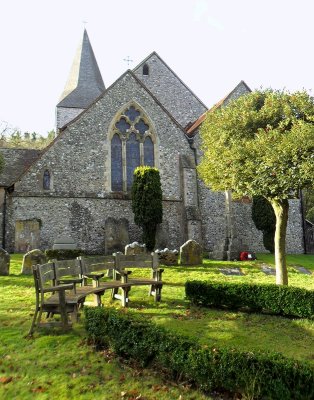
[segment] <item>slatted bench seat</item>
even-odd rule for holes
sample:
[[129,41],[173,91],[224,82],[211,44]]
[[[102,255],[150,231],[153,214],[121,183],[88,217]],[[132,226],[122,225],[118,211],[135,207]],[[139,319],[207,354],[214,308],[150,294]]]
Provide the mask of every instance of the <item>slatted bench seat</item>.
[[112,298],[120,300],[123,307],[127,306],[128,300],[128,293],[132,284],[123,281],[119,279],[114,279],[116,276],[113,271],[115,271],[116,265],[116,260],[114,256],[106,256],[80,257],[79,256],[78,260],[80,264],[84,281],[84,286],[89,284],[89,280],[92,280],[93,287],[98,288],[105,290],[110,289]]
[[[154,301],[161,301],[161,292],[163,284],[162,279],[162,274],[164,269],[159,268],[159,262],[157,253],[144,254],[132,255],[125,255],[121,253],[115,253],[115,269],[114,271],[116,275],[115,278],[120,279],[124,283],[128,283],[132,286],[136,286],[149,285],[149,295],[154,296]],[[128,278],[136,269],[149,269],[150,273],[150,277],[145,278],[141,277]],[[131,268],[134,271],[130,271]]]

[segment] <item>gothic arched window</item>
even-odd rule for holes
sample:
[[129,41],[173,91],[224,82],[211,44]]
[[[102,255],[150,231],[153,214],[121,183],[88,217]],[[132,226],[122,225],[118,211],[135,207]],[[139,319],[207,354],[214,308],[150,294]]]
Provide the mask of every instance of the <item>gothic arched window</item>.
[[44,172],[43,177],[43,189],[46,190],[50,190],[51,186],[51,178],[49,170],[46,169]]
[[148,119],[140,108],[134,105],[130,105],[119,115],[112,125],[113,131],[111,134],[111,191],[129,191],[132,185],[134,168],[141,165],[155,166],[154,146],[155,137]]
[[149,68],[148,64],[145,63],[143,66],[143,71],[142,69],[143,75],[148,76],[149,74]]

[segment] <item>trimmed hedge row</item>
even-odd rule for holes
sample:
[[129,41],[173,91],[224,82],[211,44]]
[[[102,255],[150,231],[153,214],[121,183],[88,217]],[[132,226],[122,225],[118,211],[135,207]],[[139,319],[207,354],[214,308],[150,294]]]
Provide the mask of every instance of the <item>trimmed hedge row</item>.
[[174,334],[142,317],[128,312],[119,312],[113,309],[95,308],[84,308],[85,314],[86,327],[89,339],[98,347],[111,347],[117,355],[136,360],[143,366],[149,365],[164,370],[175,378],[181,377],[194,383],[201,389],[207,392],[214,390],[226,390],[246,396],[253,399],[294,400],[309,400],[314,398],[314,371],[310,365],[286,358],[277,353],[245,352],[234,349],[222,348],[218,349],[202,346],[188,338]]
[[46,251],[45,249],[45,254],[49,260],[55,259],[58,260],[64,260],[73,259],[78,257],[84,255],[84,252],[80,249],[47,249]]
[[186,296],[192,303],[203,306],[224,307],[236,309],[247,307],[252,311],[260,312],[263,311],[280,315],[304,318],[314,318],[314,291],[310,291],[302,288],[272,284],[265,284],[261,285],[241,283],[212,283],[200,281],[187,281],[185,285],[185,290]]

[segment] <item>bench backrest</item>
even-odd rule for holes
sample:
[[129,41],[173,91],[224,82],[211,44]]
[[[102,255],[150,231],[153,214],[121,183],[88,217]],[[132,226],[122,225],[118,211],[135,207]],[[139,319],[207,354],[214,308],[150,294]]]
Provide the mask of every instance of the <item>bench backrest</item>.
[[81,257],[83,256],[78,257],[78,261],[80,264],[82,271],[83,274],[88,274],[94,272],[101,271],[110,270],[115,268],[115,260],[114,256],[110,255],[106,256],[101,256],[85,257]]
[[55,284],[56,278],[54,265],[52,262],[40,265],[34,265],[33,268],[33,272],[35,284],[35,287],[36,293],[41,292],[42,292],[48,282],[51,284],[48,286],[54,286]]
[[115,253],[116,267],[117,270],[122,270],[126,268],[149,268],[154,270],[158,269],[159,264],[158,255],[157,253],[150,253],[134,255],[125,255],[121,253]]
[[77,259],[72,259],[74,260],[57,260],[53,262],[55,268],[55,272],[56,280],[57,281],[63,278],[64,277],[73,277],[80,278],[82,274],[81,266],[80,265]]

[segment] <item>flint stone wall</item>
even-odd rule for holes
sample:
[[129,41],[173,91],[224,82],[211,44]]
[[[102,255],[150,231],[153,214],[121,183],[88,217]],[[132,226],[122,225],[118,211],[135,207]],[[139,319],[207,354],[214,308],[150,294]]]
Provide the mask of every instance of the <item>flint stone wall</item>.
[[[49,197],[45,198],[35,197],[13,197],[10,217],[11,223],[7,240],[10,247],[14,251],[14,222],[26,218],[40,219],[40,250],[52,248],[54,238],[65,235],[73,238],[79,248],[92,254],[111,254],[121,248],[124,252],[124,247],[127,243],[141,240],[142,234],[141,230],[135,225],[130,200],[81,198],[61,198]],[[184,241],[184,230],[181,223],[181,202],[163,202],[164,223],[159,227],[160,231],[167,231],[167,239],[172,248],[179,247]],[[119,248],[115,247],[115,241],[111,231],[107,229],[109,218],[119,221],[122,215],[128,223],[128,238],[126,235]],[[157,240],[156,247],[160,246]],[[162,238],[162,233],[158,236]],[[162,228],[165,223],[165,229]]]

